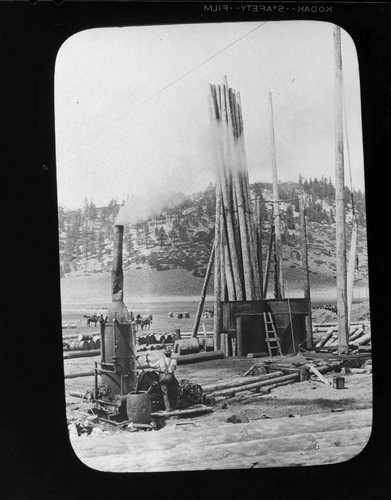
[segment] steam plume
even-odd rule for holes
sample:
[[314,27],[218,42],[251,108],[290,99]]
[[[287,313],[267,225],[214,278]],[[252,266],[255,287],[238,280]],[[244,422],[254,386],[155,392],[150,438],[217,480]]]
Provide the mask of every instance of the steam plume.
[[167,193],[156,193],[152,190],[149,196],[139,197],[141,196],[134,196],[124,205],[120,209],[115,222],[115,225],[119,225],[136,224],[159,214],[164,210],[173,208],[183,202],[186,196],[181,192],[175,191],[171,191]]

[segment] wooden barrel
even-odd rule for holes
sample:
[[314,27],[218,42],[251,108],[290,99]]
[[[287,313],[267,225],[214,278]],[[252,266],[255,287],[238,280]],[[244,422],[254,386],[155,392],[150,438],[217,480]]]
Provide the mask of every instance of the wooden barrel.
[[201,338],[199,339],[200,347],[205,351],[213,351],[214,349],[214,338]]
[[92,340],[93,338],[93,336],[92,335],[87,333],[88,334],[84,333],[80,333],[78,336],[78,340],[81,341],[85,340],[89,341],[87,340]]
[[200,348],[198,339],[196,338],[188,338],[190,339],[186,339],[176,340],[174,344],[174,352],[181,355],[184,354],[191,354],[198,353]]
[[101,343],[101,341],[100,336],[96,336],[98,337],[94,337],[95,347],[95,349],[100,349]]
[[167,343],[173,343],[175,339],[175,337],[174,336],[170,334],[166,334],[165,337],[166,344]]
[[156,341],[157,343],[162,344],[160,343],[165,343],[165,338],[164,334],[157,334],[155,335]]
[[69,350],[75,350],[75,346],[74,348],[75,344],[79,341],[75,340],[70,340],[68,346]]
[[89,350],[89,348],[88,341],[84,340],[80,341],[78,340],[74,340],[70,342],[70,350]]
[[147,391],[137,391],[127,394],[127,416],[135,423],[145,424],[150,422],[151,408],[151,404],[150,397]]
[[87,340],[89,348],[88,346],[89,351],[90,350],[96,349],[96,345],[94,340],[92,339],[88,340]]
[[154,334],[149,334],[149,339],[150,339],[149,343],[152,344],[158,343],[157,342],[157,340]]

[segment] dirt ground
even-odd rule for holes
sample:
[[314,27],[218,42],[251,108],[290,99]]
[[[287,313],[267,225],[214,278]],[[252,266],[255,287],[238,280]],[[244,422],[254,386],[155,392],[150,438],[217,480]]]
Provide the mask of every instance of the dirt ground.
[[[228,421],[247,422],[270,418],[287,417],[293,418],[309,414],[338,412],[372,407],[372,362],[369,358],[363,360],[364,373],[349,373],[342,368],[340,375],[345,378],[345,388],[339,390],[333,387],[333,378],[337,373],[331,372],[323,376],[331,383],[327,386],[313,374],[308,381],[292,383],[282,386],[272,388],[269,394],[258,394],[250,391],[238,393],[232,397],[215,400],[212,406],[214,411],[205,415],[189,418],[170,417],[159,432],[177,427],[183,430],[194,428],[215,427]],[[184,379],[199,385],[229,380],[234,376],[242,376],[253,366],[264,362],[265,358],[228,358],[193,364],[179,365],[176,373],[178,380]],[[84,411],[89,407],[80,398],[70,396],[69,392],[84,393],[93,387],[94,381],[93,377],[65,379],[66,403],[69,416],[77,417],[77,413],[68,411],[74,408]],[[64,373],[89,371],[93,369],[95,359],[99,361],[99,356],[64,360]],[[326,309],[313,309],[313,323],[336,321],[336,314]],[[352,321],[369,321],[368,305],[360,303],[353,306]],[[314,362],[298,354],[296,361],[311,363],[318,367],[322,365],[323,361]],[[114,433],[121,432],[109,425],[101,427],[107,432]],[[163,353],[155,350],[150,353],[152,358],[160,357]],[[292,362],[286,355],[279,361]]]

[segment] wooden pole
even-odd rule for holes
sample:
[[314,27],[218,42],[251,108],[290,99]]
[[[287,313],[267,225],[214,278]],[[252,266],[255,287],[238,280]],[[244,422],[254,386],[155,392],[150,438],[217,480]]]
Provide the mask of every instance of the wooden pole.
[[339,354],[343,354],[348,353],[348,326],[347,303],[347,285],[346,252],[345,217],[344,194],[344,152],[343,129],[342,73],[341,35],[339,26],[334,26],[334,58],[335,80],[335,171],[336,183],[335,191],[336,205],[336,252],[337,292],[337,297]]
[[227,289],[228,298],[231,302],[237,300],[235,285],[234,277],[232,271],[231,258],[229,250],[227,233],[226,222],[225,218],[223,213],[223,220],[221,224],[222,230],[222,240],[224,259],[224,272]]
[[[311,300],[309,275],[308,256],[307,241],[306,222],[304,201],[303,197],[299,197],[300,215],[301,237],[302,259],[303,278],[304,292],[304,298]],[[311,309],[308,314],[305,318],[306,330],[306,344],[308,349],[311,349],[313,347],[312,324]]]
[[273,250],[275,236],[275,232],[274,223],[271,227],[270,232],[268,248],[266,263],[264,276],[263,291],[263,297],[265,300],[267,296],[268,286],[268,282],[271,262]]
[[[239,234],[242,257],[245,296],[245,300],[253,300],[254,296],[252,277],[252,270],[250,252],[249,236],[246,224],[245,211],[245,199],[243,193],[243,177],[239,169],[241,169],[243,160],[239,146],[232,148],[235,152],[236,168],[233,169],[234,191],[233,195],[236,200],[238,218]],[[237,112],[234,93],[230,88],[229,99],[230,106],[229,111],[230,120],[229,122],[233,128],[233,136],[230,140],[239,141],[238,137],[241,132]]]
[[237,108],[238,120],[240,129],[239,146],[242,162],[241,167],[241,171],[243,194],[245,209],[245,218],[250,248],[249,247],[252,275],[252,283],[254,299],[259,301],[262,297],[262,289],[260,277],[258,272],[259,266],[257,248],[257,234],[254,216],[254,211],[252,207],[247,162],[244,133],[244,124],[242,114],[242,110],[240,92],[237,92]]
[[243,323],[242,319],[244,319],[240,316],[236,316],[236,329],[237,349],[237,356],[244,356],[243,343]]
[[224,293],[224,287],[222,281],[222,254],[221,249],[222,245],[221,236],[221,190],[218,182],[216,182],[216,199],[215,222],[215,236],[214,249],[215,253],[214,268],[214,329],[215,349],[220,349],[220,337],[222,329],[221,303],[222,297],[222,293]]
[[354,274],[356,259],[357,237],[357,219],[355,216],[354,218],[351,239],[351,244],[350,248],[347,275],[347,294],[348,300],[347,304],[348,322],[348,331],[350,327],[351,314],[353,298],[354,280]]
[[215,242],[212,247],[205,277],[201,294],[200,300],[197,311],[194,325],[192,333],[192,337],[196,337],[198,332],[199,325],[203,309],[208,286],[210,278],[212,272],[212,268],[214,260],[215,252]]
[[219,175],[221,186],[223,203],[227,232],[227,239],[229,247],[233,277],[234,277],[236,297],[237,300],[243,300],[243,290],[235,237],[233,214],[232,200],[230,196],[230,177],[226,175],[223,169],[225,162],[229,162],[230,158],[229,153],[226,130],[227,126],[226,119],[226,107],[225,100],[222,98],[224,105],[222,110],[218,109],[216,97],[216,89],[213,84],[211,87],[212,98],[214,105],[211,112],[215,112],[212,123],[216,128],[216,132],[215,137],[218,144],[218,149],[222,150],[223,161],[219,169]]
[[274,209],[274,222],[275,230],[276,252],[276,262],[278,278],[278,298],[284,299],[284,285],[282,271],[282,255],[281,232],[281,224],[279,204],[277,169],[276,154],[275,142],[274,123],[273,112],[272,93],[269,92],[270,121],[271,141],[272,178]]
[[[256,215],[257,229],[256,233],[257,237],[257,247],[258,263],[259,275],[260,283],[263,284],[263,265],[262,242],[262,221],[261,216],[262,218],[261,201],[261,196],[257,196],[256,201]],[[260,299],[264,299],[264,292],[261,285],[260,295]]]

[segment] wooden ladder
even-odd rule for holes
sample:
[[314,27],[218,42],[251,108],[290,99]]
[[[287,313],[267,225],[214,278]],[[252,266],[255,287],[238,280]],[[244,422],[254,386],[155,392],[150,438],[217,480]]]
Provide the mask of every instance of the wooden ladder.
[[269,356],[272,357],[273,355],[273,350],[277,349],[280,356],[282,356],[280,341],[276,331],[274,323],[270,312],[266,313],[263,313],[265,328],[265,342],[266,340]]

